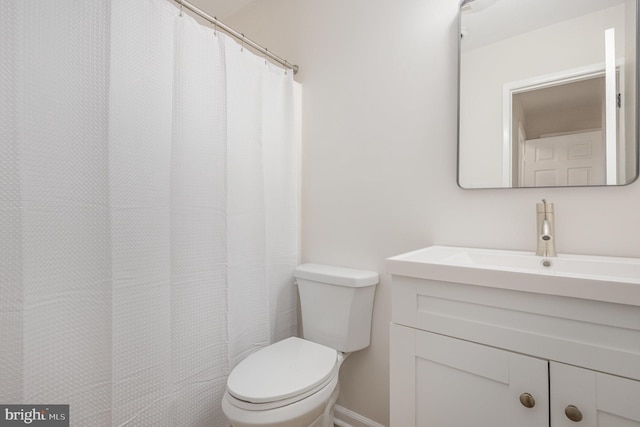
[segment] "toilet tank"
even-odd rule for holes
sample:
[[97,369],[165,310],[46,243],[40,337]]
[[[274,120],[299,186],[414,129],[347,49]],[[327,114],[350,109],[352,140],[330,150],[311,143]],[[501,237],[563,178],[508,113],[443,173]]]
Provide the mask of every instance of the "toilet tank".
[[302,264],[296,268],[294,274],[299,289],[301,310],[303,337],[311,341],[322,344],[342,352],[352,352],[368,347],[370,343],[371,322],[375,288],[379,280],[377,272],[317,264]]

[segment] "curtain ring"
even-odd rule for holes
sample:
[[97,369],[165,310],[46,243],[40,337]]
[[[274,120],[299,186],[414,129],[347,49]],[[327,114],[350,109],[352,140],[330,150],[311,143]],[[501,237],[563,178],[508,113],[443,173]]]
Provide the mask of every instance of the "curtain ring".
[[179,16],[182,17],[183,17],[183,0],[180,0],[180,12]]
[[217,17],[214,17],[214,36],[218,37],[217,36],[217,21],[218,23]]
[[244,33],[241,33],[242,38],[241,41],[241,52],[245,51],[244,50],[244,45],[245,37]]
[[266,67],[268,65],[267,62],[268,49],[266,48],[264,48],[264,62]]
[[289,61],[285,60],[285,69],[284,67],[285,75],[289,74],[288,73],[289,65],[288,66],[288,62]]

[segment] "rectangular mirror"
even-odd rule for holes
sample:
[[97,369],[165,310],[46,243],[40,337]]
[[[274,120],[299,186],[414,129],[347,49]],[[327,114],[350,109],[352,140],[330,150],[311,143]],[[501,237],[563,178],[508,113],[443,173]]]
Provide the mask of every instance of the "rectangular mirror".
[[637,26],[638,0],[464,0],[460,5],[458,169],[458,184],[463,188],[498,188],[621,185],[632,183],[638,176],[638,133],[637,128],[638,76],[636,63],[638,45]]

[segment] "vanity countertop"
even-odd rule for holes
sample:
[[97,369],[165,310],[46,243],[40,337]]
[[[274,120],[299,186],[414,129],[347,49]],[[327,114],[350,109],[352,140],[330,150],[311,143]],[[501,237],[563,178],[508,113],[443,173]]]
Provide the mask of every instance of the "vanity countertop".
[[386,260],[386,270],[388,274],[396,275],[520,291],[585,299],[630,305],[640,306],[640,258],[632,258],[563,254],[549,258],[535,256],[533,252],[441,246],[431,246],[426,248],[391,257]]

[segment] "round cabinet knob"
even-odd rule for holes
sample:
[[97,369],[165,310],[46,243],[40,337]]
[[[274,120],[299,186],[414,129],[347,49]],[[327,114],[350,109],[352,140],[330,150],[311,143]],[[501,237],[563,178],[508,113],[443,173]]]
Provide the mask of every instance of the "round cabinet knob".
[[581,412],[576,406],[572,405],[568,405],[565,409],[565,414],[567,418],[574,422],[578,422],[582,420],[583,416]]
[[528,393],[524,393],[520,395],[519,399],[522,405],[528,408],[533,408],[535,405],[535,400],[533,396]]

